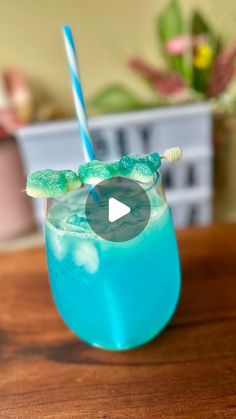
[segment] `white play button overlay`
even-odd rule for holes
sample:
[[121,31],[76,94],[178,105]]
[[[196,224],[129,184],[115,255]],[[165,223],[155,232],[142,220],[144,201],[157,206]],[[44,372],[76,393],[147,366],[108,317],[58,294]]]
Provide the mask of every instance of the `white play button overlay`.
[[87,221],[94,232],[103,239],[113,242],[122,242],[130,240],[134,238],[144,230],[149,221],[151,210],[151,206],[149,198],[143,187],[133,180],[122,177],[114,177],[110,179],[102,181],[89,192],[85,208]]
[[131,212],[131,208],[120,201],[114,198],[109,198],[108,204],[108,218],[110,222],[114,222]]

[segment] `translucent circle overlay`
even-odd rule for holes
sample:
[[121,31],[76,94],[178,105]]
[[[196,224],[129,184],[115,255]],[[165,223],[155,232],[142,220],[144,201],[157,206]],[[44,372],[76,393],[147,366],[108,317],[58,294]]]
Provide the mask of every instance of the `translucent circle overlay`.
[[[145,228],[149,221],[151,212],[151,206],[149,198],[143,187],[135,181],[122,177],[115,177],[108,180],[102,181],[91,190],[87,198],[85,211],[87,220],[90,226],[97,235],[106,240],[114,242],[122,242],[130,240],[139,235]],[[109,198],[113,198],[128,206],[131,212],[113,222],[109,221]]]

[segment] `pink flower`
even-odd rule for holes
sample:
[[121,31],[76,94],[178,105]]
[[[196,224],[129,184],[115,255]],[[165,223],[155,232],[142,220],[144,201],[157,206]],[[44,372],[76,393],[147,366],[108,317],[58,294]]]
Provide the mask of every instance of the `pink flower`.
[[188,35],[180,35],[173,38],[169,41],[166,43],[165,48],[166,52],[171,55],[180,55],[184,54],[191,44],[191,37]]

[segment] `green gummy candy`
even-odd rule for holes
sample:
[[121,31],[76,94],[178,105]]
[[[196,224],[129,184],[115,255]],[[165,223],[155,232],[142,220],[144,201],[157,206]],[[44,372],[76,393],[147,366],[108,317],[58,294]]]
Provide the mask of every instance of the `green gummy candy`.
[[153,165],[152,166],[155,171],[161,166],[161,158],[159,154],[155,152],[151,153],[150,153],[146,155],[147,160],[149,165]]
[[158,153],[152,153],[145,155],[131,155],[123,156],[119,161],[111,162],[102,162],[97,160],[93,160],[79,167],[78,174],[80,178],[82,183],[95,185],[102,181],[118,176],[128,177],[135,180],[142,182],[149,182],[152,180],[153,174],[159,167],[161,165],[161,161],[160,157]]
[[114,161],[116,162],[110,162],[106,163],[107,165],[107,167],[109,171],[110,172],[112,177],[119,176],[120,174],[120,165],[119,161]]
[[71,170],[57,170],[45,169],[45,170],[34,172],[28,176],[27,181],[26,193],[30,196],[37,198],[37,197],[50,198],[54,198],[62,196],[66,193],[81,186],[81,183],[76,173]]
[[92,160],[91,162],[86,163],[86,164],[79,167],[79,169],[78,173],[82,183],[89,184],[96,184],[103,180],[109,179],[113,176],[112,171],[110,168],[111,163],[107,163],[96,160]]
[[119,161],[119,166],[120,174],[125,176],[130,174],[132,171],[134,167],[136,159],[136,156],[128,155],[127,156],[123,156]]
[[151,169],[152,168],[155,172],[161,165],[161,158],[159,154],[155,152],[151,153],[146,155],[147,159],[147,163]]
[[161,161],[160,157],[158,153],[150,153],[150,154],[138,156],[139,155],[131,155],[125,156],[120,159],[120,175],[129,177],[138,181],[147,182],[151,181],[154,172],[160,167]]

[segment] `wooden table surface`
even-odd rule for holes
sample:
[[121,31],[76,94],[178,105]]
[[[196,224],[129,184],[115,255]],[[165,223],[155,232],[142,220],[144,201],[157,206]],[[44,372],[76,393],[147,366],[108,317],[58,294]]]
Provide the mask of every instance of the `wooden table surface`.
[[147,419],[160,418],[236,418],[236,225],[221,225],[203,229],[199,228],[182,231],[178,234],[183,274],[183,285],[181,301],[175,317],[167,329],[153,341],[142,348],[126,352],[114,353],[92,348],[76,338],[66,327],[57,313],[50,294],[43,248],[0,254],[0,418],[12,418],[143,418]]

